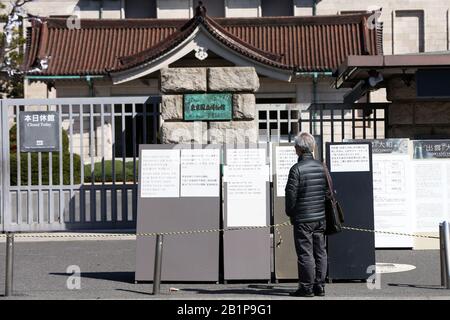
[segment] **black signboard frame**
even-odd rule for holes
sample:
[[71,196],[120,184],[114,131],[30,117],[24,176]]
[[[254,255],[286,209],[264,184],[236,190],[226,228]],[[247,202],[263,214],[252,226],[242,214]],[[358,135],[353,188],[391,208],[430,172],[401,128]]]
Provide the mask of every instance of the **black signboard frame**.
[[[337,194],[337,198],[343,209],[345,216],[345,226],[374,230],[373,180],[372,174],[373,170],[372,157],[372,144],[369,142],[352,142],[348,143],[326,143],[326,160]],[[348,230],[343,230],[342,232],[328,237],[327,245],[328,249],[328,278],[329,282],[336,280],[365,280],[371,275],[369,267],[375,265],[375,240],[374,233]],[[333,168],[330,165],[330,150],[332,145],[368,145],[370,167],[370,171],[333,172]]]
[[60,130],[61,132],[60,124],[59,113],[54,111],[23,111],[19,113],[20,147],[20,152],[56,152],[60,151]]

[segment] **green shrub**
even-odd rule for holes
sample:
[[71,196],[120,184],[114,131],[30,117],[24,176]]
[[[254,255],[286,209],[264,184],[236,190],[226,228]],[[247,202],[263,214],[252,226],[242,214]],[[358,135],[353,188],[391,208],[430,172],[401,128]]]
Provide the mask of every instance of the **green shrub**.
[[[123,182],[123,163],[121,160],[117,160],[114,162],[115,168],[115,182]],[[113,162],[112,160],[104,161],[105,173],[105,182],[113,182],[113,177],[112,166]],[[134,175],[133,162],[125,162],[125,181],[130,182],[134,180]],[[94,182],[103,182],[102,171],[102,162],[98,162],[94,164]],[[85,165],[85,182],[92,182],[91,164],[87,164],[89,165]],[[136,164],[136,177],[138,174],[138,166],[139,164],[137,159]]]
[[[10,173],[11,185],[13,186],[17,185],[17,145],[16,124],[10,130]],[[63,168],[63,185],[70,185],[70,164],[69,139],[66,131],[62,129],[63,154],[62,152]],[[28,185],[28,153],[20,153],[20,180],[22,185]],[[60,185],[60,174],[59,170],[60,152],[54,152],[51,159],[52,165],[52,184],[56,185]],[[45,152],[41,153],[41,165],[42,185],[49,185],[49,153]],[[31,153],[31,185],[39,185],[39,179],[38,172],[39,168],[38,164],[38,153]],[[79,155],[73,153],[73,176],[75,184],[80,184],[81,164],[81,159]]]

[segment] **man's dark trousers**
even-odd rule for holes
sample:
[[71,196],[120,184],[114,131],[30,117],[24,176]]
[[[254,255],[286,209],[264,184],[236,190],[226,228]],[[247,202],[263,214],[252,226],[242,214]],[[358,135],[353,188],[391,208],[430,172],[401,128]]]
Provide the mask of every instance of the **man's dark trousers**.
[[325,226],[325,220],[315,222],[299,223],[294,223],[294,238],[298,261],[299,283],[299,289],[306,292],[312,292],[314,288],[324,288],[327,271],[327,259],[325,235],[324,236]]

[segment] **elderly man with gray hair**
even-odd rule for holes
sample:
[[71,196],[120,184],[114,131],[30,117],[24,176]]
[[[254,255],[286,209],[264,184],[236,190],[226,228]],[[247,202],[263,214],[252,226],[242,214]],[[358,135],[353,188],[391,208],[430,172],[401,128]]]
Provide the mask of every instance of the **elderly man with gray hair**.
[[310,133],[300,132],[295,139],[295,150],[299,157],[298,162],[290,170],[285,192],[285,203],[286,213],[294,227],[294,236],[295,246],[298,258],[299,286],[298,290],[290,294],[292,296],[310,297],[325,295],[325,281],[327,270],[327,258],[325,236],[325,198],[328,187],[324,167],[320,161],[315,160],[312,153],[315,147],[315,139]]

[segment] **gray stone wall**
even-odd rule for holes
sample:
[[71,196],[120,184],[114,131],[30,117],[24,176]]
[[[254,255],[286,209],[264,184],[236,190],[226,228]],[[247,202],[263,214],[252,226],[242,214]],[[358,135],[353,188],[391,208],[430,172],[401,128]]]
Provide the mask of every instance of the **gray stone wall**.
[[[256,106],[254,93],[260,88],[259,79],[253,67],[219,67],[215,68],[173,68],[161,70],[161,90],[162,94],[161,115],[163,121],[160,131],[161,142],[166,144],[177,143],[197,143],[234,144],[257,143],[258,137],[258,126],[256,118]],[[183,93],[209,93],[232,93],[233,113],[233,121],[213,121],[193,122],[184,120]]]

